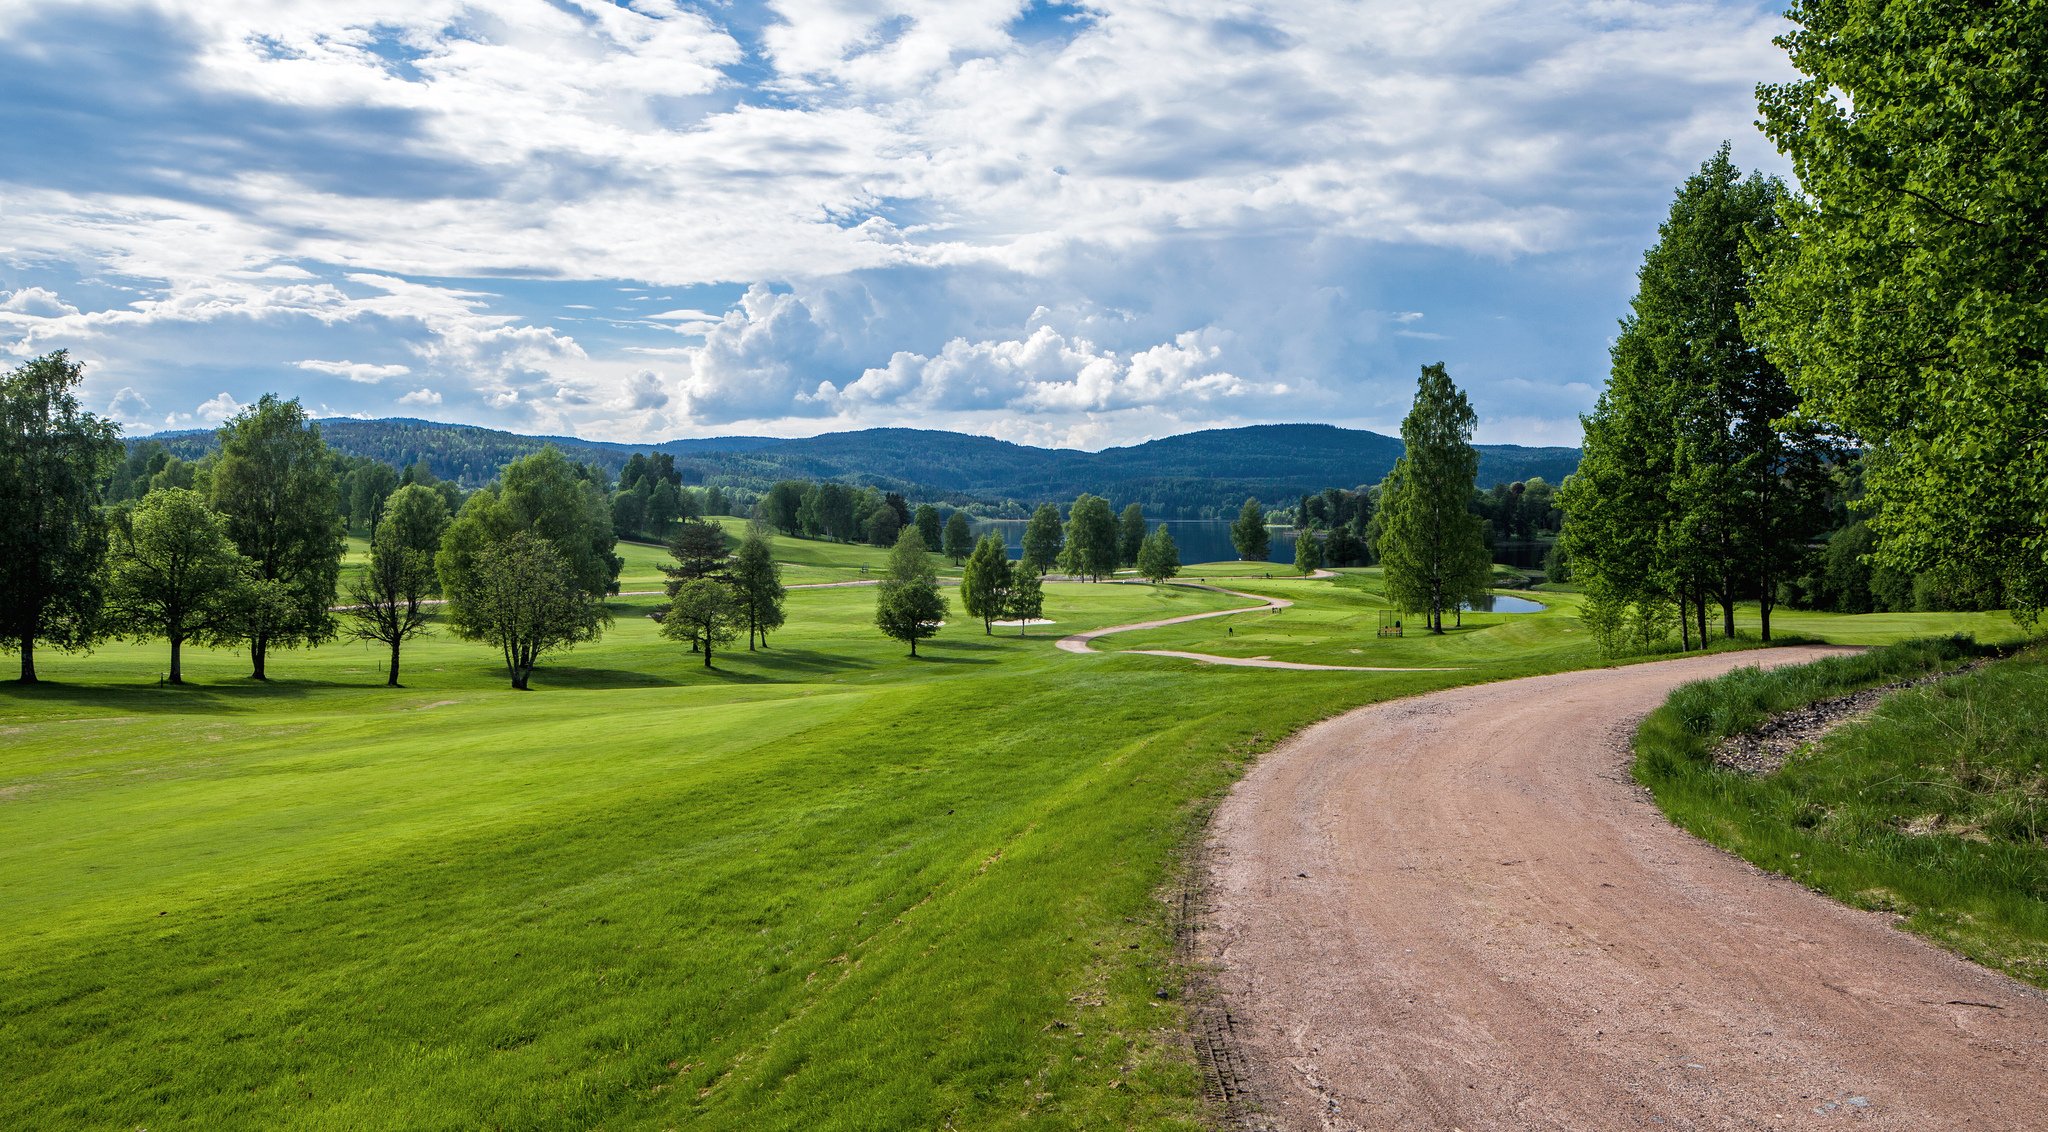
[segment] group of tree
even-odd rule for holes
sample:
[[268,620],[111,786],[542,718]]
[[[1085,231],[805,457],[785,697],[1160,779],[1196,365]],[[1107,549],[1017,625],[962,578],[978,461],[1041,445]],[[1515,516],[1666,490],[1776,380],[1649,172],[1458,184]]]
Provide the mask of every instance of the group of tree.
[[1675,619],[1684,647],[1707,644],[1709,606],[1719,606],[1722,635],[1733,636],[1737,603],[1756,600],[1766,641],[1780,582],[1799,573],[1809,542],[1824,522],[1828,485],[1839,447],[1811,419],[1793,415],[1799,402],[1786,376],[1742,321],[1756,285],[1760,250],[1778,238],[1785,188],[1777,179],[1738,171],[1724,145],[1681,189],[1639,273],[1639,290],[1612,348],[1611,377],[1585,426],[1584,458],[1558,494],[1568,517],[1561,536],[1572,577],[1588,594],[1584,617],[1608,650],[1647,647],[1666,637]]
[[[940,547],[937,511],[928,504],[920,507],[915,517],[902,494],[840,483],[785,480],[775,483],[754,505],[754,518],[780,533],[798,537],[894,547],[902,530],[916,523],[929,548]],[[960,551],[961,558],[971,549],[971,544]]]
[[[1157,581],[1172,577],[1179,569],[1178,553],[1163,523],[1149,529],[1142,505],[1132,502],[1117,513],[1106,499],[1085,492],[1074,500],[1063,521],[1058,505],[1046,502],[1035,509],[1025,527],[1018,568],[1040,576],[1055,570],[1067,575],[1098,581],[1124,569],[1137,568],[1141,574]],[[1148,561],[1146,551],[1148,543],[1154,548]]]
[[723,488],[713,483],[700,490],[685,486],[683,472],[677,467],[671,453],[634,453],[628,458],[611,493],[610,502],[613,529],[617,538],[665,541],[675,533],[678,524],[705,516],[726,515],[732,511],[732,502]]
[[960,590],[963,606],[968,614],[982,619],[986,633],[992,633],[994,623],[999,620],[1015,621],[1021,636],[1030,623],[1040,618],[1043,610],[1042,576],[1037,570],[1010,560],[1006,544],[1000,535],[992,533],[983,536],[966,560]]
[[721,527],[705,520],[686,521],[668,546],[675,565],[663,565],[668,603],[659,613],[664,637],[689,643],[693,651],[701,652],[704,667],[713,667],[714,649],[746,634],[748,651],[767,646],[768,633],[785,624],[784,600],[787,593],[763,524],[751,523],[735,551],[728,551],[729,540]]

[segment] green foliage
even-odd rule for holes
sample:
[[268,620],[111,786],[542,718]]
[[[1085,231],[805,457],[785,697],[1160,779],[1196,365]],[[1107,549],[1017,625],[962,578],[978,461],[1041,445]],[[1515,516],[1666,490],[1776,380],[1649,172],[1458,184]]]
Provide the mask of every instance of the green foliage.
[[1423,366],[1413,404],[1401,427],[1406,450],[1380,492],[1381,529],[1377,549],[1389,593],[1400,609],[1425,615],[1432,633],[1443,633],[1443,614],[1485,593],[1491,582],[1491,560],[1481,536],[1481,520],[1468,509],[1479,458],[1469,442],[1477,418],[1463,392],[1454,385],[1442,363]]
[[975,546],[969,521],[964,512],[956,510],[949,515],[944,529],[944,553],[958,565],[973,551]]
[[485,543],[471,561],[471,568],[460,589],[450,589],[449,622],[459,636],[499,648],[512,688],[526,690],[532,670],[543,655],[597,639],[610,618],[596,595],[590,593],[568,559],[552,541],[530,530],[518,529],[506,537]]
[[333,613],[346,523],[342,517],[340,487],[329,451],[297,400],[283,401],[267,393],[220,429],[221,448],[210,478],[211,507],[226,519],[228,533],[242,554],[252,562],[261,586],[244,606],[240,636],[250,644],[253,678],[264,679],[269,648],[319,644],[335,635]]
[[731,565],[727,538],[722,528],[716,524],[700,520],[692,520],[682,523],[666,548],[676,564],[661,566],[668,579],[666,591],[673,597],[678,586],[691,580],[723,576]]
[[727,577],[740,604],[748,631],[748,647],[751,652],[758,643],[765,648],[769,631],[781,628],[785,622],[785,588],[781,581],[781,565],[774,560],[772,544],[759,530],[749,529],[742,539],[731,563]]
[[100,482],[112,472],[121,456],[117,425],[81,410],[74,391],[83,379],[82,367],[60,351],[25,362],[0,378],[0,648],[20,651],[22,682],[35,682],[34,651],[38,642],[67,650],[89,647],[99,634],[99,619],[104,596],[102,568],[106,553],[106,527],[97,514]]
[[1098,580],[1113,575],[1117,567],[1120,547],[1117,520],[1107,500],[1084,492],[1072,505],[1064,530],[1063,544],[1060,554],[1060,564],[1067,574]]
[[167,682],[182,684],[182,647],[187,641],[218,643],[239,639],[256,577],[254,564],[236,550],[225,517],[213,511],[196,491],[171,488],[151,492],[114,524],[105,611],[109,626],[134,640],[165,639],[171,648]]
[[1136,565],[1142,545],[1147,534],[1147,528],[1142,506],[1134,502],[1127,505],[1119,516],[1118,525],[1119,567],[1132,567]]
[[917,506],[914,516],[914,521],[922,539],[927,547],[942,545],[943,531],[942,520],[936,508],[927,503]]
[[2048,984],[2048,790],[2041,773],[2048,760],[2048,663],[2037,650],[1923,687],[1889,694],[1869,719],[1841,727],[1773,773],[1758,777],[1717,767],[1709,757],[1716,741],[1758,725],[1770,715],[1872,686],[1944,670],[1984,652],[1962,639],[1916,641],[1794,668],[1747,669],[1681,689],[1643,724],[1636,738],[1636,774],[1678,824],[1764,868],[1785,874],[1850,904],[1900,914],[1905,927],[2039,986]]
[[380,521],[384,502],[400,484],[400,474],[389,465],[376,460],[364,460],[345,476],[343,487],[346,496],[350,526],[372,534]]
[[984,622],[985,634],[992,634],[992,622],[1005,617],[1014,585],[1014,572],[1007,555],[1007,548],[1001,536],[992,533],[983,536],[967,559],[960,588],[963,606],[969,615],[981,618]]
[[1161,522],[1142,541],[1136,562],[1138,573],[1153,584],[1159,584],[1177,575],[1181,566],[1178,549],[1166,524]]
[[1293,565],[1298,574],[1305,576],[1311,574],[1321,568],[1323,560],[1321,540],[1311,531],[1302,530],[1297,533],[1294,551]]
[[917,641],[935,636],[947,613],[947,603],[937,584],[937,578],[927,549],[916,527],[904,528],[891,554],[887,572],[878,589],[875,624],[886,636],[909,643],[911,656],[917,656]]
[[1042,576],[1058,563],[1065,541],[1059,510],[1053,503],[1039,504],[1031,516],[1022,539],[1022,554],[1021,565]]
[[1247,498],[1230,529],[1231,541],[1241,561],[1267,561],[1269,556],[1270,538],[1263,510],[1255,498]]
[[489,543],[504,541],[519,532],[529,532],[551,543],[569,568],[579,587],[595,598],[616,590],[622,560],[613,553],[616,542],[609,508],[600,490],[554,449],[549,448],[504,467],[500,485],[472,493],[446,534],[436,562],[444,592],[457,604],[473,572],[475,559]]
[[1758,89],[1764,129],[1791,160],[1803,193],[1783,205],[1788,238],[1776,243],[1751,322],[1795,380],[1808,413],[1850,431],[1868,446],[1864,504],[1876,538],[1875,561],[1905,575],[1934,574],[1937,586],[2001,586],[2016,619],[2031,625],[2048,602],[2048,447],[2040,439],[2048,402],[2048,219],[2041,207],[2041,186],[2048,183],[2048,25],[2032,4],[1960,7],[1921,0],[1883,5],[1832,0],[1798,0],[1788,14],[1795,28],[1778,40],[1803,78]]
[[382,642],[390,647],[390,661],[387,685],[399,688],[401,644],[425,632],[435,613],[427,603],[439,589],[434,560],[450,518],[443,497],[430,488],[416,484],[400,487],[376,509],[382,517],[375,530],[368,569],[357,575],[348,589],[350,605],[343,613],[353,624],[352,636],[357,640]]
[[1774,238],[1783,185],[1762,175],[1743,176],[1724,146],[1679,188],[1656,245],[1646,252],[1637,294],[1612,350],[1611,377],[1592,415],[1585,418],[1585,457],[1558,497],[1569,517],[1562,539],[1575,578],[1615,609],[1613,621],[1646,625],[1664,622],[1663,606],[1677,605],[1683,642],[1705,644],[1707,603],[1721,605],[1724,636],[1732,634],[1736,602],[1758,600],[1765,641],[1780,585],[1803,574],[1809,541],[1823,528],[1833,446],[1812,423],[1791,418],[1797,402],[1787,381],[1740,322],[1755,280],[1746,250]]
[[1031,622],[1043,618],[1043,579],[1041,574],[1019,562],[1012,569],[1012,583],[1003,611],[1004,618],[1018,623],[1019,636],[1024,636]]
[[689,641],[694,651],[701,649],[704,667],[713,667],[714,646],[736,640],[742,627],[748,625],[748,610],[733,588],[723,581],[704,576],[677,583],[664,610],[661,633],[672,640]]

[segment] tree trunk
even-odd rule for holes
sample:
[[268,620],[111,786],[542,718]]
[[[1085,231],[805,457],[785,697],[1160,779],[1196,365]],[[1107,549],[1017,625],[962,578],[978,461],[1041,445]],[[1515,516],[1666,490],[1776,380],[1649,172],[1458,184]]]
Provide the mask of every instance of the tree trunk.
[[1706,596],[1702,588],[1695,593],[1694,598],[1698,633],[1701,649],[1706,648],[1708,643],[1707,629]]
[[173,685],[182,684],[181,671],[181,656],[182,638],[174,636],[170,640],[170,664],[167,682]]
[[511,669],[510,674],[512,687],[516,690],[527,690],[530,668],[515,665]]
[[20,644],[21,665],[20,672],[20,683],[25,684],[33,684],[38,682],[34,661],[35,634],[31,631],[23,634]]
[[400,658],[400,643],[394,640],[391,645],[389,672],[387,687],[397,688],[401,686],[399,682]]
[[1688,595],[1682,586],[1678,588],[1677,601],[1679,609],[1679,622],[1681,630],[1682,651],[1688,652],[1692,649],[1690,620],[1687,614]]
[[1770,619],[1774,602],[1768,598],[1760,598],[1761,641],[1766,644],[1770,643],[1771,639]]
[[1723,626],[1724,638],[1733,639],[1736,634],[1733,597],[1725,589],[1723,595],[1720,599],[1723,615]]
[[917,657],[917,640],[914,635],[910,640],[910,657]]
[[251,652],[253,669],[251,678],[258,681],[268,680],[265,671],[265,662],[267,649],[267,635],[259,634],[252,638]]
[[712,667],[713,651],[713,643],[708,635],[704,638],[703,657],[703,665],[708,669]]

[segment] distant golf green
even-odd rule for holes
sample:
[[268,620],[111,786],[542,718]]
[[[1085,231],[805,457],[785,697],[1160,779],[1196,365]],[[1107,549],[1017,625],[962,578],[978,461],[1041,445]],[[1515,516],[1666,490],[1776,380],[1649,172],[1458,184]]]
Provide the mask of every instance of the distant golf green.
[[[1210,803],[1253,755],[1302,725],[1363,703],[1459,684],[1600,663],[1563,593],[1540,615],[1469,615],[1461,632],[1378,639],[1376,577],[1355,571],[1334,580],[1231,579],[1232,588],[1291,598],[1295,607],[1104,638],[1090,657],[1054,649],[1063,632],[1237,607],[1243,599],[1193,588],[1049,583],[1045,626],[987,634],[959,609],[916,661],[872,628],[872,588],[797,589],[767,651],[721,651],[715,671],[654,631],[655,597],[622,598],[603,641],[544,661],[528,693],[512,692],[491,651],[438,634],[407,648],[404,691],[385,690],[381,653],[350,642],[271,657],[271,683],[250,683],[240,653],[188,649],[185,688],[159,688],[159,643],[39,658],[47,686],[0,689],[0,923],[1,1126],[29,1128],[416,1127],[970,1128],[1199,1127],[1208,1114],[1185,1038],[1166,890]],[[1850,641],[1993,627],[1968,616],[1779,617],[1786,631]],[[1461,671],[1373,673],[1231,669],[1115,652],[1130,646]],[[781,539],[787,582],[853,580],[885,551]],[[622,590],[659,588],[658,548],[623,545]]]

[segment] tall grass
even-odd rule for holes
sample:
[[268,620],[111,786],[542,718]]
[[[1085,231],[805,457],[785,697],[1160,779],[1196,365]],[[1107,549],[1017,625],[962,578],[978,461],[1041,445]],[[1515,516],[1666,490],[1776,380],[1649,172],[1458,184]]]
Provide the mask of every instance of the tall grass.
[[1964,639],[1904,643],[1800,667],[1743,671],[1682,688],[1643,724],[1636,737],[1636,775],[1680,826],[1755,863],[1859,907],[1899,913],[1904,927],[2030,982],[2048,986],[2048,688],[2048,656],[2036,649],[1965,674],[1889,695],[1870,719],[1841,727],[1770,775],[1754,776],[1716,767],[1709,754],[1718,740],[1756,726],[1774,713],[1908,677],[1942,670],[1987,651]]

